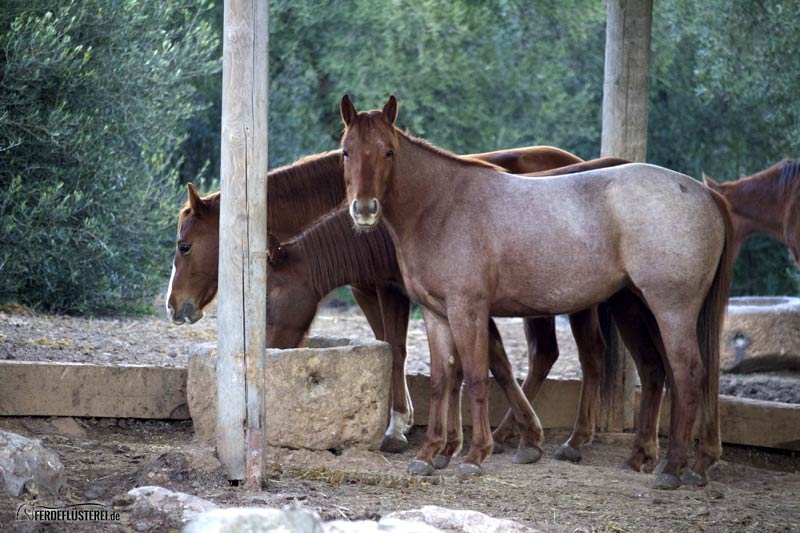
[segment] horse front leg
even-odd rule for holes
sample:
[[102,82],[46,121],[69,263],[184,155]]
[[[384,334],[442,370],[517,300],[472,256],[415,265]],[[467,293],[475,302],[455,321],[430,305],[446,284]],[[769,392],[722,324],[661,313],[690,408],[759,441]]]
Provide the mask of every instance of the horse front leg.
[[518,464],[534,463],[542,457],[543,431],[539,420],[517,381],[503,345],[501,336],[493,319],[489,319],[489,366],[495,380],[501,388],[506,396],[510,406],[509,412],[512,416],[520,435],[520,440],[518,448],[511,461]]
[[[525,319],[523,323],[527,344],[528,358],[529,362],[527,375],[522,385],[522,389],[527,399],[532,404],[535,399],[559,355],[559,351],[557,343],[554,317],[543,317],[545,318]],[[505,444],[517,434],[513,413],[509,409],[500,425],[494,430],[493,437],[495,443]]]
[[452,337],[464,371],[465,385],[469,397],[472,410],[472,438],[470,448],[466,456],[455,472],[460,477],[464,477],[482,474],[481,464],[491,452],[492,440],[488,408],[489,361],[488,352],[489,310],[486,302],[464,299],[448,302],[447,309],[447,320]]
[[381,451],[396,453],[404,451],[408,446],[406,435],[413,425],[413,408],[406,379],[405,364],[407,355],[406,343],[410,309],[410,301],[401,291],[388,287],[378,287],[377,293],[383,325],[384,341],[390,345],[392,352],[391,394],[392,405],[390,422],[381,445]]
[[430,353],[430,396],[428,426],[422,445],[416,456],[409,465],[408,472],[415,475],[431,475],[434,471],[434,457],[443,450],[447,428],[448,407],[452,376],[455,367],[458,354],[447,320],[423,307],[423,316],[425,321]]
[[455,364],[451,366],[452,374],[450,382],[446,431],[447,436],[443,451],[435,456],[433,465],[437,469],[442,469],[448,466],[452,458],[461,451],[463,443],[463,431],[461,415],[461,388],[463,381],[463,369],[456,353]]

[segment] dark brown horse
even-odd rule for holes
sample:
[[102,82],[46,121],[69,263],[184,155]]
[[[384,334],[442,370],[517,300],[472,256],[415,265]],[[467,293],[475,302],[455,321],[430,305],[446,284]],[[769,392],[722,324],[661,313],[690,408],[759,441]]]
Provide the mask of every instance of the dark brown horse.
[[704,174],[703,179],[707,185],[724,196],[731,205],[735,232],[734,248],[737,255],[744,241],[754,234],[762,233],[784,242],[792,253],[796,264],[800,267],[800,178],[800,159],[786,159],[753,175],[744,177],[735,181],[719,183]]
[[[607,300],[623,322],[633,308],[659,333],[648,337],[663,361],[669,383],[671,405],[670,440],[664,468],[656,480],[656,488],[675,488],[685,482],[703,481],[708,467],[720,457],[718,396],[720,331],[732,272],[732,224],[725,199],[687,176],[648,164],[630,164],[550,179],[527,179],[500,172],[480,162],[469,162],[396,129],[397,103],[392,96],[382,110],[358,113],[346,95],[340,104],[345,127],[342,146],[351,217],[359,228],[371,229],[384,219],[395,243],[402,276],[410,297],[422,304],[431,352],[431,421],[447,411],[446,385],[451,378],[453,353],[459,356],[472,409],[473,438],[468,454],[458,468],[459,475],[481,474],[481,464],[492,448],[487,399],[489,339],[487,333],[490,316],[546,316],[580,311]],[[445,442],[444,428],[430,424],[423,444],[409,470],[425,472]],[[703,423],[697,457],[691,470],[687,470],[694,423],[699,412]],[[642,350],[626,333],[620,329],[631,351]],[[541,434],[533,436],[532,447],[541,444]]]
[[[177,245],[166,305],[169,317],[176,323],[193,322],[203,317],[203,310],[215,297],[217,288],[219,214],[219,192],[202,199],[193,186],[189,185],[189,198],[179,216]],[[340,205],[345,197],[341,159],[341,152],[337,150],[303,159],[293,164],[271,171],[268,176],[268,226],[277,238],[286,239],[298,233],[319,217]],[[413,413],[403,370],[406,354],[405,344],[409,309],[408,299],[400,292],[387,288],[353,285],[353,293],[377,338],[391,344],[394,357],[392,383],[392,417],[382,449],[389,451],[399,451],[408,444],[404,434],[411,426]],[[529,171],[544,169],[535,153],[545,153],[548,164],[569,165],[582,160],[572,154],[550,147],[533,147],[525,149],[484,153],[473,156],[490,163],[514,164],[518,168]],[[267,339],[269,347],[284,348],[297,346],[282,344],[282,339]]]

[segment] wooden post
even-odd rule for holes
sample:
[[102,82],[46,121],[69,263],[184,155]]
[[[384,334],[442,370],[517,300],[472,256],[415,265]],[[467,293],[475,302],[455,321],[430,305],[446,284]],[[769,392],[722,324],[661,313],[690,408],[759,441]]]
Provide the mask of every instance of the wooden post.
[[[648,87],[650,67],[650,42],[652,22],[652,0],[608,0],[602,123],[601,157],[618,157],[641,162],[645,162],[648,118]],[[600,427],[606,431],[619,431],[633,427],[635,381],[634,364],[628,355],[623,360],[617,379],[612,401],[600,414]]]
[[266,224],[267,218],[266,185],[268,162],[268,0],[224,0],[224,17],[221,164],[221,202],[218,309],[217,416],[217,452],[230,480],[245,481],[248,486],[259,488],[263,479],[263,455],[266,448],[265,413],[263,379],[266,364],[265,341],[266,315]]

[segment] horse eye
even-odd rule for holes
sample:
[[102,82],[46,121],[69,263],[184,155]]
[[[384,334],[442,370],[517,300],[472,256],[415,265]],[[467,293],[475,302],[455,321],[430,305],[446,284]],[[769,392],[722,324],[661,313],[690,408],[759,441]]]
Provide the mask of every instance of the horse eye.
[[342,153],[343,159],[347,160],[348,158],[349,160],[349,153],[347,151],[343,151]]
[[390,150],[386,152],[385,156],[386,158],[390,158],[392,157],[394,153],[393,150]]
[[189,253],[191,249],[191,244],[183,243],[178,245],[179,252],[184,255]]

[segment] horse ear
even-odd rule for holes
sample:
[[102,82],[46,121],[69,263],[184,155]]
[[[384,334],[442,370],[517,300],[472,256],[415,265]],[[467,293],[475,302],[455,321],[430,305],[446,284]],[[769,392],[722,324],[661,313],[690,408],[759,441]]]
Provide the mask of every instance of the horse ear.
[[357,112],[348,95],[346,93],[342,98],[340,106],[341,114],[343,120],[345,125],[349,126],[355,118],[357,114]]
[[397,117],[398,108],[396,99],[394,95],[390,95],[390,96],[382,111],[384,115],[390,124],[394,124]]
[[721,189],[721,187],[719,183],[703,172],[702,177],[704,184],[713,190],[718,191],[722,190]]
[[188,200],[190,207],[195,214],[196,215],[200,214],[203,210],[205,206],[201,197],[194,185],[191,182],[187,183],[188,196]]
[[267,260],[271,267],[277,267],[281,265],[286,258],[286,252],[280,245],[279,239],[271,233],[268,233],[267,238]]

